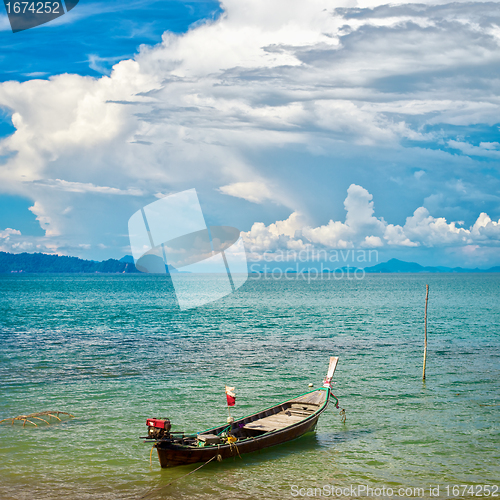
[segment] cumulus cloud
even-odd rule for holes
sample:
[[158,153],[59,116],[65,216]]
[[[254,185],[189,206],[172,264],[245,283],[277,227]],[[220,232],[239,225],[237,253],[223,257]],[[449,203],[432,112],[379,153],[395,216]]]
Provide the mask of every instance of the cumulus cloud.
[[330,220],[328,224],[314,228],[308,227],[302,229],[302,234],[306,239],[312,243],[331,248],[350,248],[354,246],[365,246],[370,247],[383,245],[380,238],[384,233],[385,225],[384,221],[373,216],[374,210],[373,205],[372,196],[367,190],[360,186],[353,184],[348,189],[346,198],[344,202],[344,206],[347,213],[345,223],[337,221]]
[[490,217],[485,213],[481,213],[477,220],[473,226],[470,231],[472,238],[475,242],[481,242],[493,240],[500,240],[500,219],[498,222],[492,221]]
[[426,208],[420,207],[415,210],[412,216],[407,217],[404,226],[389,224],[382,218],[374,217],[374,205],[371,194],[363,187],[353,184],[349,188],[344,204],[346,211],[345,222],[330,220],[327,225],[316,227],[307,226],[305,219],[300,214],[294,213],[286,220],[267,225],[256,223],[244,236],[246,244],[255,257],[265,252],[310,249],[379,248],[384,246],[395,247],[444,247],[448,246],[469,247],[475,244],[500,245],[500,220],[496,223],[485,213],[481,213],[472,227],[468,229],[460,227],[461,222],[447,222],[445,218],[436,218],[430,215]]
[[448,224],[444,217],[439,218],[435,218],[430,215],[427,209],[423,207],[418,207],[412,216],[406,219],[406,223],[403,229],[405,234],[409,237],[418,241],[427,246],[434,246],[456,244],[465,244],[469,243],[470,231],[456,226],[458,222],[452,222]]
[[52,219],[48,213],[45,207],[39,201],[35,201],[34,205],[28,209],[36,216],[36,220],[38,220],[41,228],[45,231],[45,236],[49,237],[52,236],[59,236],[61,233],[58,227],[54,225]]
[[411,241],[405,233],[404,228],[398,225],[388,224],[384,232],[384,237],[386,240],[388,245],[393,246],[411,247],[415,247],[419,246],[419,243]]
[[250,231],[243,233],[244,242],[249,250],[256,253],[286,249],[299,250],[303,248],[303,242],[299,232],[305,227],[305,219],[301,214],[294,212],[286,220],[278,221],[267,226],[260,222],[254,223]]
[[17,230],[11,228],[7,228],[4,230],[0,230],[0,238],[4,239],[5,240],[9,239],[12,235],[21,235],[21,232]]

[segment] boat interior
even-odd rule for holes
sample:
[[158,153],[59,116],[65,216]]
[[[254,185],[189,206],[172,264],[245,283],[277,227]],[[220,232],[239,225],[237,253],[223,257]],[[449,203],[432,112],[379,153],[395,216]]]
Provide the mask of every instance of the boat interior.
[[231,442],[242,441],[285,428],[303,421],[317,412],[323,405],[327,396],[327,390],[317,390],[263,411],[217,428],[206,431],[194,436],[184,436],[173,441],[184,446],[206,446],[227,444]]

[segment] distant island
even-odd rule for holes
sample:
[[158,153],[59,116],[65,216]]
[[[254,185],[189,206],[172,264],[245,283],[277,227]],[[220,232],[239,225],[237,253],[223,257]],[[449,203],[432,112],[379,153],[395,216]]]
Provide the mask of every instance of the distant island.
[[27,253],[14,254],[5,252],[0,252],[0,273],[139,273],[133,262],[111,259],[101,262],[85,260],[76,257],[62,256],[50,254],[36,253],[31,254]]
[[[86,260],[75,257],[38,253],[25,253],[15,254],[4,252],[0,252],[0,274],[11,273],[122,273],[141,273],[135,266],[133,257],[129,255],[125,256],[119,260],[113,259],[109,259],[101,262]],[[168,266],[168,272],[173,273],[178,271],[172,266]]]
[[492,267],[488,269],[480,269],[478,268],[472,269],[457,267],[453,268],[441,266],[421,266],[419,263],[407,262],[396,259],[391,259],[387,262],[378,264],[377,265],[365,268],[365,273],[493,273],[500,272],[500,266]]
[[[14,254],[0,251],[0,274],[11,273],[116,273],[127,274],[140,272],[135,266],[133,257],[129,255],[125,256],[119,260],[109,259],[101,262],[81,259],[77,257],[63,256],[39,253],[26,253]],[[500,272],[500,266],[492,267],[488,269],[470,269],[458,267],[453,268],[440,266],[422,266],[417,263],[407,262],[396,259],[392,259],[387,262],[364,268],[364,272],[372,274],[377,273],[495,273]],[[177,269],[169,265],[167,269],[167,273],[179,273]]]

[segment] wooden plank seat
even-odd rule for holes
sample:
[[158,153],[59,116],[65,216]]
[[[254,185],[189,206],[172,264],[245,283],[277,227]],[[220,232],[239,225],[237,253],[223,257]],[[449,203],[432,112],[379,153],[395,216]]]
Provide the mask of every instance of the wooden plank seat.
[[259,431],[270,432],[276,430],[276,426],[275,425],[267,424],[261,420],[254,422],[245,425],[243,428],[249,430],[255,430]]
[[288,409],[291,410],[295,410],[308,411],[313,412],[317,410],[318,406],[319,405],[313,405],[306,403],[292,403]]
[[291,409],[292,410],[288,410],[292,415],[296,415],[301,416],[304,418],[315,412],[313,411],[307,411]]
[[243,427],[244,429],[253,430],[261,430],[266,432],[287,427],[303,420],[306,417],[303,415],[295,415],[289,411],[283,412],[283,411],[276,414],[265,417],[256,421],[250,422]]

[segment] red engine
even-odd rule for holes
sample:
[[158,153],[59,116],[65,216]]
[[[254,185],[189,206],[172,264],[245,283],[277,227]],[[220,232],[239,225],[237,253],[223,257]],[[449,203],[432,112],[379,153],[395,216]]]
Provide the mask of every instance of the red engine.
[[161,419],[151,418],[146,420],[146,424],[148,427],[148,437],[155,439],[161,439],[168,436],[169,432],[171,428],[171,423],[169,419]]

